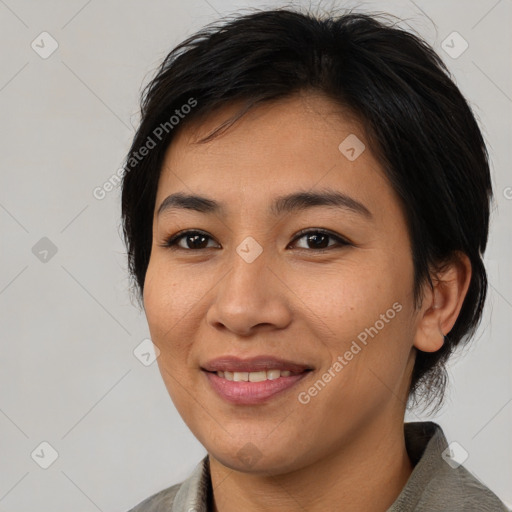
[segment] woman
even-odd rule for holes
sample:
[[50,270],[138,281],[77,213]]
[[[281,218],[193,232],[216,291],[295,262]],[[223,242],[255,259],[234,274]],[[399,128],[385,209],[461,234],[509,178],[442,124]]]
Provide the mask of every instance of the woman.
[[438,425],[430,422],[403,423],[407,401],[440,404],[445,386],[445,363],[455,347],[467,341],[480,321],[487,285],[482,256],[486,246],[492,192],[486,148],[472,112],[432,48],[415,36],[368,15],[352,14],[323,19],[283,9],[242,16],[196,34],[169,54],[144,94],[141,122],[126,162],[122,196],[122,211],[130,268],[145,311],[164,383],[182,418],[209,453],[185,482],[161,491],[135,507],[132,511],[376,511],[506,511],[497,497],[461,466]]

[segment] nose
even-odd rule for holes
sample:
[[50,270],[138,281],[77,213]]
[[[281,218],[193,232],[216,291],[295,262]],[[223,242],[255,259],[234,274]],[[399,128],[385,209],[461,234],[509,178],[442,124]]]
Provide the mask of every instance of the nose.
[[282,280],[278,278],[279,272],[271,265],[264,252],[257,259],[249,263],[235,252],[230,261],[230,268],[214,289],[213,299],[207,313],[207,323],[217,329],[223,329],[244,337],[248,337],[257,332],[282,329],[288,326],[292,317],[288,289]]

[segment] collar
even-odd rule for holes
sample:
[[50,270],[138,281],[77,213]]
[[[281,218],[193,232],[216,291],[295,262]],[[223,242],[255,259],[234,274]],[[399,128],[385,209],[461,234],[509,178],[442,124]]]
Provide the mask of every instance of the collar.
[[[442,512],[448,510],[455,512],[473,510],[494,512],[507,510],[497,497],[466,470],[451,459],[447,441],[440,426],[432,422],[413,422],[404,424],[406,448],[414,468],[404,488],[387,512],[409,512],[413,510],[419,512]],[[210,512],[213,495],[212,491],[208,456],[205,456],[195,468],[190,477],[181,484],[175,496],[170,512]]]

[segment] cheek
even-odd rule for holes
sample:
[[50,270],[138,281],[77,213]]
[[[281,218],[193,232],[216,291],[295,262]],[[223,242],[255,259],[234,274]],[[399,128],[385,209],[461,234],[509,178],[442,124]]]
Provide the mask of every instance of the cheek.
[[[312,273],[290,276],[289,283],[298,298],[298,305],[318,326],[319,334],[326,343],[335,345],[354,339],[377,322],[379,331],[389,330],[388,326],[393,320],[397,313],[392,304],[397,302],[403,304],[410,292],[409,287],[413,286],[407,271],[401,272],[384,261],[362,266],[360,259],[351,261],[347,258],[340,265],[328,270],[324,268]],[[383,320],[380,315],[386,315]],[[387,329],[382,329],[384,324]]]
[[144,288],[144,307],[152,341],[158,348],[160,352],[157,362],[163,381],[171,399],[182,415],[187,416],[193,408],[190,403],[189,395],[184,388],[190,388],[189,356],[191,349],[191,338],[190,333],[196,323],[192,325],[192,318],[199,299],[188,284],[182,280],[177,272],[172,272],[167,265],[161,264],[156,260],[152,260],[148,268]]
[[302,281],[302,290],[298,294],[312,313],[312,318],[318,317],[316,338],[322,342],[330,356],[329,364],[340,359],[343,369],[338,371],[333,388],[339,386],[350,395],[361,397],[372,388],[388,387],[393,388],[401,379],[407,363],[412,343],[410,324],[410,306],[413,283],[411,266],[405,261],[399,265],[384,258],[379,261],[375,257],[373,265],[349,264],[347,259],[344,266],[331,274],[314,276]]
[[147,271],[144,289],[144,307],[149,328],[153,342],[157,345],[161,352],[160,358],[171,361],[176,359],[178,355],[186,350],[189,337],[183,336],[183,331],[191,326],[186,323],[189,316],[193,316],[196,308],[200,306],[200,300],[201,296],[196,286],[190,286],[186,277],[186,273],[173,271],[157,261],[151,261]]

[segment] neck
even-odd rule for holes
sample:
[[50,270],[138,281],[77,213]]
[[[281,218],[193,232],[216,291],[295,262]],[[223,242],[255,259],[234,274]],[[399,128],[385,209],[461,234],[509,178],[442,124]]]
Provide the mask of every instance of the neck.
[[358,432],[356,437],[327,456],[307,466],[285,474],[278,475],[245,473],[228,468],[210,455],[210,468],[214,498],[214,512],[220,512],[281,510],[280,512],[303,510],[310,512],[345,509],[355,512],[385,512],[396,499],[405,485],[413,469],[406,450],[402,421],[401,424],[387,427],[370,425],[363,431]]

